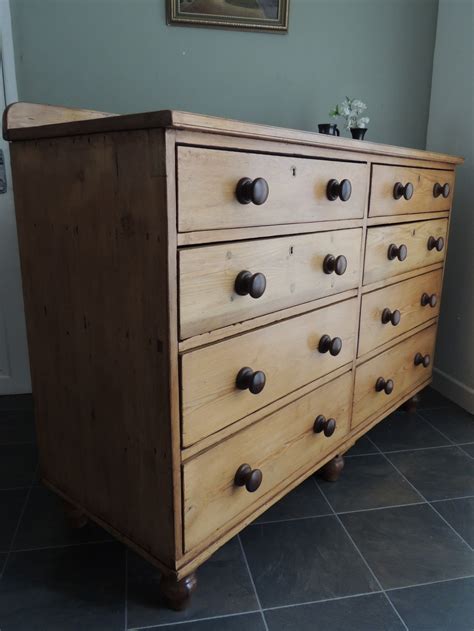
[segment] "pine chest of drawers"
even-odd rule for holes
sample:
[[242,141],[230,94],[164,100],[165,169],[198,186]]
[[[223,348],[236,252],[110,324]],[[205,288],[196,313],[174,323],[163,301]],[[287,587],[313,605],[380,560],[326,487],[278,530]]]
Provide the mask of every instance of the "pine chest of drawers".
[[454,184],[454,168],[461,160],[450,156],[169,111],[126,116],[15,103],[4,114],[4,136],[12,142],[12,162],[42,479],[63,498],[73,519],[92,518],[161,569],[163,591],[171,607],[184,607],[196,583],[194,570],[231,537],[314,471],[335,480],[343,465],[342,454],[369,429],[430,383]]

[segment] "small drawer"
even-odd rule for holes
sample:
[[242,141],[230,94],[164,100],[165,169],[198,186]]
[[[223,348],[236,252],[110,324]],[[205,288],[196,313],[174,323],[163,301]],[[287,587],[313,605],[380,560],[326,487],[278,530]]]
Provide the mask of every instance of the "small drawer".
[[433,220],[395,225],[370,227],[367,232],[366,252],[364,270],[364,285],[391,278],[409,271],[442,262],[445,256],[448,221],[444,219]]
[[[183,232],[206,230],[358,218],[363,216],[366,201],[369,175],[367,164],[229,151],[185,146],[179,146],[177,154],[178,200],[178,231]],[[337,182],[328,195],[328,186],[333,179]],[[343,180],[347,180],[343,187],[339,186]]]
[[[243,514],[257,508],[271,497],[273,491],[306,470],[312,469],[343,440],[349,431],[352,390],[352,373],[349,372],[299,399],[227,439],[184,465],[183,469],[184,523],[185,550],[189,551],[224,526],[241,519]],[[240,483],[245,481],[249,487],[235,484],[236,473],[242,465],[249,465],[248,476],[242,476]]]
[[357,299],[354,298],[235,337],[182,355],[181,362],[182,441],[185,446],[191,445],[289,393],[352,361],[355,349]]
[[385,216],[450,210],[452,201],[455,175],[453,171],[448,171],[396,166],[380,165],[373,165],[372,182],[370,198],[369,216]]
[[352,427],[356,426],[374,414],[386,408],[412,390],[415,386],[431,377],[436,336],[436,325],[432,325],[374,358],[357,367],[356,372]]
[[262,240],[239,242],[180,250],[179,256],[180,335],[182,339],[289,307],[357,287],[359,282],[362,229],[352,229]]
[[440,269],[363,295],[362,300],[358,355],[361,356],[383,344],[439,315],[440,298],[442,283],[442,270]]

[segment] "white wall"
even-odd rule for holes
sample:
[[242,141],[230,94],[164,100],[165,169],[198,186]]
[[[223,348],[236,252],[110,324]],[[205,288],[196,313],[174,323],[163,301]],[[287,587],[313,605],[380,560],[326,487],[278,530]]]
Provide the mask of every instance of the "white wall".
[[432,88],[427,140],[427,149],[465,156],[466,162],[458,169],[442,303],[440,325],[435,364],[434,387],[474,414],[474,45],[474,0],[440,0],[433,70]]

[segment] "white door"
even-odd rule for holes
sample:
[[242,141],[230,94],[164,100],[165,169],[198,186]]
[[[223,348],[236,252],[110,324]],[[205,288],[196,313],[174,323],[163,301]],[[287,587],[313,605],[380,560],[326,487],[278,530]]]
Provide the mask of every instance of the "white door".
[[[0,137],[0,150],[3,154],[3,166],[0,165],[0,193],[0,395],[30,392],[31,390],[22,290],[12,184],[8,143]],[[7,103],[16,100],[16,91],[9,5],[5,0],[0,0],[0,112],[2,113]]]

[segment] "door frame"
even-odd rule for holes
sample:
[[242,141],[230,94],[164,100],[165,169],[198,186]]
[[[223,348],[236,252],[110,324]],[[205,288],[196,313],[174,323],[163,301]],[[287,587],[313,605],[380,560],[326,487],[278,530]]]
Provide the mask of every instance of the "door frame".
[[3,86],[0,86],[0,89],[4,89],[5,95],[5,101],[7,105],[18,100],[18,95],[15,68],[14,47],[13,40],[11,16],[10,5],[10,0],[0,1],[0,60],[3,70]]

